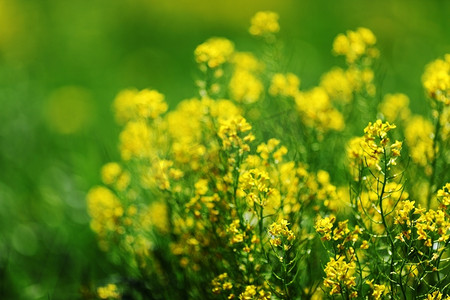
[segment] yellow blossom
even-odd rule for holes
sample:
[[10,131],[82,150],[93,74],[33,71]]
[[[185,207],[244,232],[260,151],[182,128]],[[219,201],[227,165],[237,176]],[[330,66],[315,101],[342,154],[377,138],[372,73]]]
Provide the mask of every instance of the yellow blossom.
[[409,117],[411,113],[409,107],[408,108],[409,103],[409,99],[407,95],[399,93],[395,94],[389,94],[385,95],[383,101],[379,107],[380,111],[384,116],[387,121],[393,122],[397,120],[405,120]]
[[257,36],[263,36],[269,34],[277,33],[280,29],[278,22],[279,17],[277,13],[269,11],[260,11],[253,16],[251,20],[251,25],[249,31],[252,35]]
[[347,31],[346,35],[340,33],[335,39],[333,45],[333,52],[338,55],[342,55],[346,56],[347,63],[352,64],[358,60],[365,55],[369,57],[374,57],[378,56],[378,50],[372,46],[374,46],[376,42],[376,39],[373,33],[369,29],[365,28],[359,28],[355,31]]
[[280,221],[272,223],[269,227],[269,232],[271,236],[271,240],[270,241],[273,246],[280,246],[284,243],[289,242],[295,239],[295,235],[293,233],[288,227],[289,223],[284,219],[280,220]]
[[342,293],[342,288],[346,287],[345,288],[349,290],[356,285],[355,276],[356,263],[353,260],[349,262],[346,261],[345,256],[338,256],[337,260],[332,257],[325,267],[324,272],[325,270],[326,277],[323,282],[324,286],[330,289],[329,294],[331,295],[338,294]]
[[278,95],[286,97],[295,97],[298,92],[299,94],[300,80],[295,74],[291,73],[284,74],[278,73],[273,75],[270,86],[269,90],[269,94],[273,96],[278,96]]
[[432,134],[434,130],[431,122],[421,116],[415,116],[407,121],[405,131],[405,139],[407,144],[409,148],[410,155],[413,161],[423,167],[427,167],[434,158],[433,141]]
[[212,38],[199,45],[195,50],[195,58],[198,63],[202,64],[206,64],[210,68],[216,68],[220,66],[229,60],[234,50],[234,46],[232,42],[227,39],[223,38]]
[[248,71],[244,70],[236,70],[233,74],[230,81],[229,86],[231,96],[234,101],[241,103],[253,103],[259,100],[264,88],[262,82],[254,75]]
[[97,293],[100,299],[120,299],[120,295],[118,291],[117,286],[114,284],[109,284],[107,285],[102,287],[98,287],[97,289]]
[[446,105],[450,105],[450,54],[446,54],[444,59],[438,59],[429,64],[426,68],[424,73],[422,77],[423,84],[430,98],[434,99],[443,103]]

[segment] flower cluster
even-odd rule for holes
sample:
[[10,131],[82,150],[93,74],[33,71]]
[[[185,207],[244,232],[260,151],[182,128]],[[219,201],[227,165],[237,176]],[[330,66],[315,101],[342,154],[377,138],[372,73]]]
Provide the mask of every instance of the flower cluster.
[[195,49],[195,57],[196,61],[200,64],[204,64],[210,68],[215,68],[219,67],[230,59],[234,51],[234,46],[232,42],[224,38],[212,38],[200,45]]
[[324,272],[325,270],[326,277],[324,280],[324,286],[330,289],[329,293],[330,295],[346,293],[348,298],[355,298],[358,296],[357,291],[352,291],[352,288],[356,286],[356,278],[355,273],[356,265],[354,260],[347,261],[345,256],[339,256],[337,259],[331,258],[325,267]]
[[249,31],[252,35],[257,36],[262,36],[270,34],[277,33],[280,29],[280,25],[279,27],[278,20],[279,16],[275,13],[270,11],[262,11],[257,13],[252,17],[251,21],[251,25]]
[[336,38],[333,43],[333,51],[338,55],[344,55],[348,63],[354,63],[358,60],[365,56],[372,58],[377,57],[379,54],[377,49],[373,47],[376,42],[376,37],[369,29],[361,27],[354,31],[347,31],[347,35],[339,34]]
[[434,99],[445,104],[446,105],[450,105],[450,54],[446,54],[444,59],[438,59],[429,64],[426,68],[422,78],[423,84],[430,98]]
[[[340,35],[334,40],[333,53],[346,56],[347,67],[336,67],[322,75],[316,87],[300,91],[300,77],[253,53],[237,51],[232,41],[222,38],[211,38],[193,51],[201,73],[198,81],[199,97],[181,101],[170,112],[163,95],[154,90],[126,90],[119,93],[113,104],[117,122],[120,126],[118,160],[104,163],[100,173],[102,185],[91,188],[87,196],[87,207],[100,247],[117,267],[122,275],[106,282],[115,282],[92,293],[102,299],[126,297],[161,299],[319,299],[324,298],[405,299],[416,297],[423,299],[441,299],[449,292],[450,184],[445,182],[450,109],[443,107],[448,102],[447,57],[428,66],[423,79],[428,94],[435,100],[434,121],[411,115],[408,96],[401,94],[388,94],[377,108],[372,61],[379,54],[375,46],[376,38],[370,30],[361,28]],[[258,12],[251,21],[250,33],[277,52],[276,34],[279,30],[278,15],[272,12]],[[350,165],[344,170],[346,154]],[[354,137],[364,127],[363,136]],[[425,198],[428,207],[422,209]],[[374,114],[380,118],[373,123]]]

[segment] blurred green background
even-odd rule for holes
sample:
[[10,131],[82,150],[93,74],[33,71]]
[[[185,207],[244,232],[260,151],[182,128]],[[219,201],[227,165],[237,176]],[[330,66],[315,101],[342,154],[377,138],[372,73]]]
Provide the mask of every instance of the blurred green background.
[[331,55],[332,39],[339,33],[362,26],[372,29],[377,37],[382,56],[377,71],[382,79],[381,92],[403,92],[411,97],[413,112],[420,113],[426,107],[420,77],[426,63],[450,51],[450,1],[394,1],[390,0],[366,1],[285,0],[275,1],[263,0],[253,1],[124,0],[120,1],[92,0],[61,1],[57,0],[0,0],[0,294],[2,299],[81,299],[81,291],[102,283],[116,271],[97,248],[95,237],[89,228],[89,219],[86,212],[85,195],[89,188],[99,182],[99,170],[102,164],[119,158],[116,146],[119,129],[112,119],[111,104],[117,92],[124,88],[154,88],[165,94],[171,108],[179,101],[197,95],[193,81],[197,75],[192,52],[197,45],[213,35],[233,39],[238,50],[256,50],[259,44],[250,37],[247,30],[251,16],[259,10],[274,10],[280,14],[281,36],[284,41],[286,58],[285,71],[292,71],[301,77],[303,89],[318,83],[321,74],[335,65],[343,65],[342,60]]

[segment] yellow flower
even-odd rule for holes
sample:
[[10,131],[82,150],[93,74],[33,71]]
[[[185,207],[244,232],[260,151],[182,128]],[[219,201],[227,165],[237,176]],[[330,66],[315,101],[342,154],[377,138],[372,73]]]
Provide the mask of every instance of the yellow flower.
[[231,61],[233,64],[236,70],[244,70],[250,72],[257,72],[262,70],[264,66],[263,65],[252,53],[246,52],[235,52],[232,57]]
[[220,66],[226,62],[230,59],[234,51],[234,46],[232,42],[227,39],[223,38],[212,38],[196,47],[194,52],[196,61],[201,64],[206,64],[210,68],[216,68]]
[[280,29],[278,22],[279,17],[277,13],[269,11],[260,11],[253,16],[251,20],[251,25],[249,31],[251,35],[258,36],[263,36],[269,34],[277,33]]
[[362,244],[361,244],[360,248],[365,250],[369,248],[369,244],[367,240],[363,240]]
[[219,294],[223,291],[230,290],[233,288],[233,285],[230,280],[227,273],[224,273],[214,278],[212,281],[213,288],[212,291],[215,294]]
[[300,80],[295,74],[290,73],[284,74],[278,73],[273,75],[270,86],[269,91],[269,95],[276,96],[280,95],[285,97],[289,96],[290,97],[295,97],[298,92],[299,94]]
[[422,77],[422,81],[426,91],[431,98],[441,102],[446,105],[450,105],[450,54],[446,54],[444,59],[438,59],[434,61],[427,65],[424,73]]
[[355,276],[354,277],[356,266],[355,261],[346,262],[345,256],[339,256],[337,260],[332,257],[325,267],[324,272],[325,270],[326,277],[323,282],[324,286],[330,288],[330,295],[338,294],[342,293],[342,288],[344,287],[350,289],[356,285]]
[[267,300],[271,299],[271,293],[266,291],[260,287],[261,288],[258,288],[254,285],[250,285],[246,286],[245,291],[240,294],[239,297],[240,300]]
[[405,131],[405,139],[410,151],[410,155],[413,161],[423,167],[428,166],[433,159],[434,155],[432,134],[434,130],[431,122],[421,116],[415,116],[407,121]]
[[331,235],[334,222],[335,222],[336,218],[333,214],[331,216],[323,218],[319,216],[315,223],[315,228],[318,233],[322,235],[323,235],[322,240],[329,240],[331,239]]
[[439,198],[441,204],[445,206],[450,206],[450,183],[446,183],[446,185],[439,190],[438,190],[437,194],[438,200]]
[[366,28],[359,28],[355,31],[347,31],[346,35],[340,33],[335,39],[333,45],[333,52],[338,55],[342,55],[346,56],[347,63],[352,64],[359,60],[361,57],[366,56],[370,58],[377,57],[378,55],[378,50],[373,47],[376,42],[376,38],[370,30]]
[[381,113],[382,113],[387,121],[393,122],[397,120],[405,120],[409,117],[411,113],[408,106],[409,104],[409,99],[407,95],[399,93],[395,94],[386,94],[379,108]]
[[120,295],[118,291],[117,286],[114,284],[109,284],[107,285],[102,287],[98,287],[97,289],[97,293],[100,299],[120,299]]
[[303,123],[309,127],[314,128],[322,132],[325,132],[330,130],[334,130],[338,131],[344,129],[344,119],[341,113],[332,106],[328,95],[322,87],[316,87],[309,91],[298,93],[295,98],[296,107],[299,112],[302,119]]
[[383,285],[374,284],[374,290],[372,294],[372,295],[376,300],[381,299],[381,298],[386,292],[386,287],[387,286]]
[[406,200],[399,202],[399,203],[396,210],[397,214],[395,218],[395,224],[405,224],[409,227],[411,225],[411,221],[409,217],[410,213],[415,209],[414,203],[415,205],[415,201],[412,201]]
[[269,227],[269,232],[271,236],[271,240],[270,241],[273,246],[280,246],[284,243],[289,242],[295,239],[295,235],[293,234],[292,230],[289,230],[288,226],[289,224],[287,220],[283,219],[282,220],[272,223]]
[[119,164],[114,162],[111,162],[104,165],[101,170],[101,175],[103,183],[107,185],[111,185],[111,184],[115,183],[118,177],[122,172],[122,168]]
[[110,190],[101,186],[91,188],[87,196],[88,212],[91,217],[91,221],[90,223],[92,230],[96,232],[99,235],[100,239],[105,239],[108,233],[118,231],[120,226],[119,221],[124,212],[122,205],[116,195]]
[[264,88],[262,82],[251,73],[245,70],[236,70],[233,74],[230,81],[229,86],[231,98],[237,102],[242,103],[253,103],[259,100]]
[[242,137],[243,133],[251,130],[251,125],[241,116],[237,116],[239,117],[234,117],[227,120],[220,120],[220,125],[218,133],[219,136],[222,140],[222,144],[224,149],[237,148],[242,152],[249,152],[250,148],[247,143],[254,140],[254,137],[251,133],[246,135],[245,137]]
[[117,123],[122,124],[133,120],[146,119],[155,119],[168,110],[168,106],[164,99],[164,95],[154,90],[145,89],[140,91],[134,90],[124,90],[119,93],[114,101],[113,105]]
[[353,93],[356,87],[349,78],[348,74],[343,69],[339,68],[335,68],[330,71],[324,74],[321,78],[320,85],[327,93],[332,100],[344,103],[350,103],[353,99]]
[[148,158],[153,148],[151,144],[152,133],[151,129],[145,121],[132,121],[128,123],[120,134],[120,151],[122,159],[126,161],[135,158]]

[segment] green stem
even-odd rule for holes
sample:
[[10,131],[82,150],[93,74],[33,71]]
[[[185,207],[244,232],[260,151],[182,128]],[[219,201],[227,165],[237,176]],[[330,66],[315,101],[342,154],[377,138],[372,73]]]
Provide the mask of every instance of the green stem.
[[[391,254],[390,269],[389,278],[391,290],[391,296],[394,300],[394,278],[393,280],[394,271],[395,247],[391,232],[390,231],[386,221],[385,214],[383,206],[383,201],[385,190],[387,184],[388,172],[388,163],[386,151],[386,147],[383,147],[384,162],[383,173],[383,180],[382,187],[378,200],[380,204],[380,212],[382,220],[382,223],[385,228],[386,233],[391,247]],[[401,273],[399,283],[403,296],[405,300],[407,299],[401,278]]]

